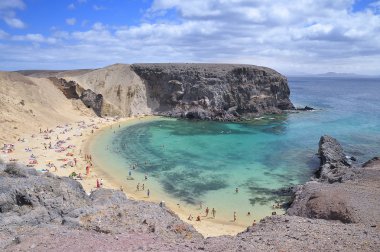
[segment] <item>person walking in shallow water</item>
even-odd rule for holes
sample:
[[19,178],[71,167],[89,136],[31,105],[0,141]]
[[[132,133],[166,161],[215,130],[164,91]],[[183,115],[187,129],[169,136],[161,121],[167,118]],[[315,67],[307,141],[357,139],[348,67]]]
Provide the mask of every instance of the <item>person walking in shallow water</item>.
[[213,207],[212,212],[213,218],[215,218],[216,211]]
[[237,219],[236,212],[234,212],[234,217],[233,215],[234,221],[233,219],[234,223]]
[[150,195],[150,190],[148,188],[147,192],[147,196],[149,199]]
[[206,216],[207,217],[209,212],[209,208],[207,206],[205,210]]

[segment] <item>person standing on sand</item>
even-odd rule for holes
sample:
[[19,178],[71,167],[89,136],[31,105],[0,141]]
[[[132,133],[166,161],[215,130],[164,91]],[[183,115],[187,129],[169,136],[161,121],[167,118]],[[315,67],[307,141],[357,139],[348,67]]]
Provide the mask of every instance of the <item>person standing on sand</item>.
[[147,196],[149,199],[150,195],[150,190],[148,188],[147,192]]
[[74,165],[77,166],[77,160],[78,159],[74,158]]
[[137,190],[138,192],[140,188],[140,183],[138,183],[136,188]]
[[206,216],[207,217],[209,212],[209,208],[207,206],[205,210]]
[[213,218],[215,218],[216,211],[213,207],[212,212]]
[[234,221],[233,219],[234,223],[237,219],[236,212],[234,212],[234,217],[233,215]]
[[144,190],[145,185],[143,183],[142,186],[142,190]]
[[100,188],[99,178],[98,180],[97,178],[96,183],[96,188]]
[[86,167],[86,175],[89,176],[90,172],[90,168],[88,164]]

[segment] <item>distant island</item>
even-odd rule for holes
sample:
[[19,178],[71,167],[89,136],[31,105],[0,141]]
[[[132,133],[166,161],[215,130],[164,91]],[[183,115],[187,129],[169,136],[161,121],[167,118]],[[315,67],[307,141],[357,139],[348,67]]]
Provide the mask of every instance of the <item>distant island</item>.
[[353,73],[348,73],[330,72],[325,72],[327,73],[314,74],[306,73],[290,74],[286,76],[291,77],[317,77],[336,78],[379,78],[380,76],[370,75],[365,75]]

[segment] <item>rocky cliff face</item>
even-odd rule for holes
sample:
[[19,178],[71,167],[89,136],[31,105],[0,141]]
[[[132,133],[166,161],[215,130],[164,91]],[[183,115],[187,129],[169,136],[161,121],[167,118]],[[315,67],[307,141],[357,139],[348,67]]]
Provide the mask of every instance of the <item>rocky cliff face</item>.
[[[73,81],[82,88],[82,91],[78,90],[81,97],[83,90],[87,90],[86,101],[93,109],[95,104],[98,107],[96,113],[101,116],[119,116],[124,117],[142,114],[152,114],[151,108],[147,107],[147,102],[145,85],[139,76],[131,69],[130,65],[122,64],[116,64],[104,68],[87,71],[82,74],[75,72],[75,74],[65,72],[59,73],[59,76],[67,81]],[[102,96],[101,103],[100,102],[100,95]],[[87,95],[92,93],[94,95]]]
[[146,87],[147,99],[147,105],[155,112],[166,115],[181,117],[204,119],[230,120],[237,119],[243,116],[249,116],[260,115],[266,113],[278,113],[284,110],[294,108],[289,99],[290,92],[288,87],[286,78],[272,69],[248,65],[208,64],[133,64],[131,67],[143,81]]
[[[286,78],[277,72],[268,68],[250,65],[220,64],[135,64],[131,65],[121,64],[116,64],[104,68],[92,70],[64,71],[22,71],[23,74],[54,79],[59,89],[70,99],[78,96],[100,116],[127,116],[143,114],[156,114],[169,116],[213,120],[234,120],[271,113],[281,113],[281,111],[294,108],[289,98],[290,92]],[[86,92],[83,98],[84,89]]]

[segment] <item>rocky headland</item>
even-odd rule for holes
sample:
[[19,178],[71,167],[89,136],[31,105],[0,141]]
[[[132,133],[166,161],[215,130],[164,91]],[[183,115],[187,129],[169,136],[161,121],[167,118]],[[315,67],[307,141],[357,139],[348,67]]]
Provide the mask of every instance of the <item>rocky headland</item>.
[[293,202],[285,215],[267,217],[238,235],[204,238],[191,226],[183,222],[170,210],[153,203],[131,200],[122,192],[108,189],[98,189],[87,195],[80,183],[70,178],[56,176],[49,173],[43,173],[12,163],[0,163],[0,248],[4,251],[47,251],[51,250],[60,251],[116,250],[185,251],[203,250],[208,251],[318,251],[376,251],[380,245],[379,215],[380,209],[380,158],[374,158],[361,166],[349,163],[339,143],[329,136],[323,136],[320,142],[319,153],[321,160],[320,171],[315,179],[303,185],[296,187]]
[[215,64],[134,64],[130,65],[116,64],[102,69],[75,71],[34,71],[24,71],[20,72],[29,76],[47,77],[60,88],[69,99],[81,99],[86,106],[93,109],[98,116],[129,116],[141,114],[153,114],[194,119],[219,120],[237,120],[270,113],[280,113],[284,110],[295,109],[289,98],[290,92],[286,77],[269,68],[249,65]]

